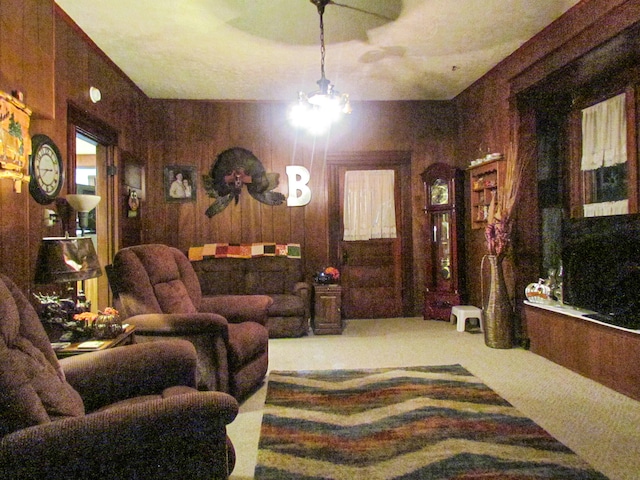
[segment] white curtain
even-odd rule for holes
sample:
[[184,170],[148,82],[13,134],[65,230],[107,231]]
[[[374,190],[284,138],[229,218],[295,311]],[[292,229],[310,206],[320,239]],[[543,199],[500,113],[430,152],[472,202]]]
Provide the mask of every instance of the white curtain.
[[394,170],[371,170],[357,171],[346,171],[344,186],[344,241],[365,240],[383,238],[396,238],[396,228],[394,190]]
[[610,166],[623,163],[627,161],[626,140],[627,125],[626,127],[625,95],[624,93],[582,110],[582,158],[581,167],[583,171],[596,169],[605,166]]
[[619,200],[621,201],[602,202],[598,203],[584,204],[583,207],[584,217],[606,216],[626,214],[629,214],[628,204],[628,200]]

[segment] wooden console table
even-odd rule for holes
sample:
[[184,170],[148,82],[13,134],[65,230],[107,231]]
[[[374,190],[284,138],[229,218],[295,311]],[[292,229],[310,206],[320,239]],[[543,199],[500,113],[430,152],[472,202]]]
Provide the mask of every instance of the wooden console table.
[[340,285],[334,284],[322,285],[314,284],[314,303],[313,330],[314,334],[341,334],[343,330],[343,321],[341,311],[341,302],[342,290]]
[[[83,342],[77,342],[71,343],[63,348],[54,349],[57,357],[62,358],[85,353],[102,350],[135,343],[135,325],[128,325],[122,333],[113,339],[97,340],[90,339],[90,340]],[[102,342],[94,348],[81,348],[80,346],[89,341]]]
[[581,315],[588,312],[565,307],[538,305],[525,301],[523,312],[530,341],[531,351],[582,375],[639,401],[640,398],[640,330],[630,330],[586,318]]

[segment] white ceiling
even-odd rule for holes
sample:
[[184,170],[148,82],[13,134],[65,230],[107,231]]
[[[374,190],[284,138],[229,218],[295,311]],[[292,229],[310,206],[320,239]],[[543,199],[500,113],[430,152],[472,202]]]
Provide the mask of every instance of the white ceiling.
[[[296,99],[298,91],[313,92],[320,77],[319,16],[316,7],[307,0],[57,0],[55,1],[101,49],[151,98],[286,101]],[[366,13],[334,4],[327,5],[324,16],[326,51],[326,75],[340,92],[350,94],[352,100],[445,100],[453,98],[550,23],[575,4],[579,0],[335,0],[340,3],[375,14]]]

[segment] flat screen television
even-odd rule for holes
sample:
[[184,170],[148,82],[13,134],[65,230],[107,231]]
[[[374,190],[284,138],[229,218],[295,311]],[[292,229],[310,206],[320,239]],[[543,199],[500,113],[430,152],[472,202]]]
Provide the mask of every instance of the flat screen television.
[[640,215],[634,214],[564,220],[562,230],[563,296],[564,303],[571,306],[591,310],[594,314],[585,316],[608,323],[635,330],[640,328]]

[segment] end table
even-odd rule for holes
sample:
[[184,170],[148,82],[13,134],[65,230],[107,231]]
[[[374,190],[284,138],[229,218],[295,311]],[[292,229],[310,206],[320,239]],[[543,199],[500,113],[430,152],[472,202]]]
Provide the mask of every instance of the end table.
[[[135,343],[135,325],[127,325],[123,332],[113,339],[96,340],[90,339],[83,342],[74,342],[57,349],[54,346],[54,350],[58,359],[90,352],[102,350]],[[88,347],[84,347],[83,344],[88,344]],[[91,345],[89,342],[97,342]]]
[[314,312],[312,325],[314,334],[322,335],[323,334],[341,334],[344,328],[341,310],[341,304],[342,290],[340,285],[334,284],[314,284]]

